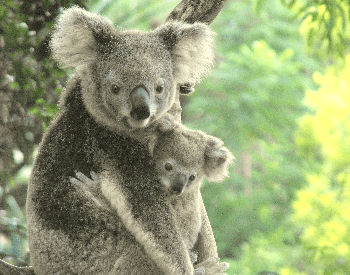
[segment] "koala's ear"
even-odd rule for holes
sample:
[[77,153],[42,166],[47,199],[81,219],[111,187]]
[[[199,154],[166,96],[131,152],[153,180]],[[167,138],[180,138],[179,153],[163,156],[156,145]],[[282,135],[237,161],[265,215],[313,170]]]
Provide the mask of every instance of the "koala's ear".
[[75,6],[64,11],[57,20],[51,42],[51,47],[54,53],[54,57],[59,63],[65,67],[75,67],[82,64],[90,62],[96,59],[100,47],[109,43],[113,38],[113,26],[108,20],[96,14],[93,14]]
[[234,157],[232,154],[227,148],[223,146],[223,142],[215,137],[209,136],[207,143],[207,146],[205,152],[205,163],[204,170],[208,180],[212,182],[219,182],[225,179],[224,178],[229,176],[228,166],[232,163]]
[[202,75],[208,73],[213,62],[214,58],[214,45],[213,40],[214,32],[212,32],[206,24],[197,22],[198,23],[190,24],[179,22],[171,22],[157,28],[155,31],[159,36],[170,52],[174,66],[174,78],[177,83],[199,82]]

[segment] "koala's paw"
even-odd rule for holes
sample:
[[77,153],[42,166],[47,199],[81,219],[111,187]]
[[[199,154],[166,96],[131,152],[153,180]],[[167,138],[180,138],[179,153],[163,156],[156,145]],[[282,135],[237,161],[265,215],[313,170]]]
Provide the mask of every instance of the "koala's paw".
[[182,84],[180,86],[180,94],[187,95],[188,95],[194,92],[196,90],[194,89],[195,83],[188,83],[190,82]]
[[203,262],[199,264],[195,265],[194,275],[222,275],[227,273],[220,273],[224,271],[225,271],[229,268],[229,264],[225,262],[219,263],[219,258],[213,257],[214,258],[210,258]]
[[224,180],[224,178],[229,176],[229,172],[228,169],[234,158],[232,154],[227,148],[223,146],[223,142],[220,140],[212,136],[208,136],[207,145],[205,153],[205,166],[204,168],[207,179],[211,182],[219,182]]
[[100,181],[96,173],[92,171],[90,173],[92,179],[89,178],[82,173],[80,172],[76,172],[76,177],[78,178],[70,178],[70,182],[76,187],[78,191],[82,192],[86,197],[92,200],[100,207],[102,207],[102,205],[97,198],[99,191]]
[[191,253],[190,251],[190,259],[193,266],[195,262],[197,262],[198,255],[196,254],[198,253]]
[[158,120],[156,125],[157,129],[161,132],[165,132],[170,131],[174,128],[175,124],[174,119],[171,115],[167,113],[168,114],[166,114]]

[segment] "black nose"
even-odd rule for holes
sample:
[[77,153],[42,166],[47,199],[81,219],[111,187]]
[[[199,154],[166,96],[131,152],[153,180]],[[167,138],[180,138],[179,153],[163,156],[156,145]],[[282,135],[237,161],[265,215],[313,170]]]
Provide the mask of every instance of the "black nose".
[[177,195],[182,193],[185,188],[187,184],[187,180],[185,175],[181,174],[177,174],[179,175],[176,175],[175,179],[171,186],[171,190],[173,194],[177,194]]
[[150,99],[149,94],[144,86],[138,86],[132,90],[130,97],[131,101],[132,109],[130,113],[131,117],[136,120],[144,120],[150,117]]
[[150,111],[148,107],[149,106],[141,106],[137,108],[133,108],[130,113],[131,117],[136,120],[143,120],[147,119],[150,115]]

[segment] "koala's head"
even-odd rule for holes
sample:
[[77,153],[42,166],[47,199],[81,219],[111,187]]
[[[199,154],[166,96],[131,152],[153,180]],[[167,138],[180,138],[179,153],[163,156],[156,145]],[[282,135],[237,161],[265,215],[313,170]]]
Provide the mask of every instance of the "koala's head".
[[88,111],[98,122],[115,129],[123,131],[130,131],[148,126],[169,110],[177,98],[176,86],[181,84],[198,82],[203,74],[207,73],[213,61],[213,34],[206,25],[201,23],[189,24],[178,22],[171,22],[163,25],[153,31],[148,32],[134,31],[123,31],[115,29],[108,20],[96,14],[90,13],[78,7],[74,7],[64,11],[58,19],[51,43],[55,59],[62,65],[66,67],[74,67],[81,80],[83,100]]
[[181,125],[177,125],[173,130],[162,133],[158,135],[153,151],[153,156],[155,160],[158,174],[162,183],[169,194],[179,195],[183,193],[185,189],[199,188],[204,177],[213,182],[219,182],[229,175],[228,168],[234,158],[230,151],[224,146],[222,141],[212,136],[206,134],[201,131],[190,130]]

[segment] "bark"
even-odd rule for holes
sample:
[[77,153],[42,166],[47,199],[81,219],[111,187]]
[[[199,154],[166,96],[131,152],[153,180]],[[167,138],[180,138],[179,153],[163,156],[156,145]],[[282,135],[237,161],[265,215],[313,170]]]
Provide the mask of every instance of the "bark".
[[[223,7],[227,0],[184,0],[179,3],[166,19],[166,21],[170,21],[175,20],[184,22],[188,23],[201,22],[210,25],[216,17]],[[35,275],[32,267],[17,267],[10,264],[1,260],[0,261],[0,275]],[[193,88],[185,86],[180,88],[187,90],[191,92]]]
[[227,0],[182,0],[175,8],[170,14],[165,21],[175,21],[173,20],[182,21],[188,23],[201,22],[210,25],[216,17],[223,7]]

